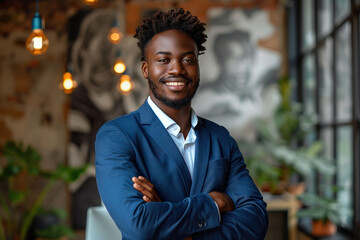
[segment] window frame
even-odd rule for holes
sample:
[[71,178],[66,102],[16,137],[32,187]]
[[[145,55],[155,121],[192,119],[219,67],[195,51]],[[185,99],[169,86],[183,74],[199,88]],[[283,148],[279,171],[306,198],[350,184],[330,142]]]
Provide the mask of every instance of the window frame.
[[[294,101],[304,103],[304,84],[302,68],[303,62],[307,56],[313,55],[315,60],[315,110],[318,115],[320,112],[320,84],[319,61],[319,52],[329,38],[332,38],[332,55],[333,65],[331,69],[332,80],[332,94],[333,98],[332,109],[332,121],[324,123],[319,120],[314,127],[316,131],[316,138],[320,138],[322,129],[331,128],[332,134],[333,158],[334,156],[337,165],[338,159],[336,159],[337,153],[337,144],[338,138],[336,130],[343,126],[351,126],[353,134],[352,137],[352,165],[353,163],[352,190],[353,194],[352,199],[353,208],[354,212],[351,227],[343,230],[351,232],[355,239],[360,239],[360,78],[360,67],[359,69],[360,57],[360,1],[354,0],[350,0],[350,13],[343,18],[338,22],[335,21],[335,0],[332,0],[332,20],[330,30],[323,33],[319,37],[318,14],[319,0],[312,1],[313,18],[312,22],[315,36],[315,42],[313,46],[303,49],[302,45],[303,39],[302,33],[303,29],[302,10],[302,0],[293,0],[287,2],[287,31],[288,49],[287,56],[288,70],[293,86],[297,86],[293,90]],[[352,120],[339,123],[336,118],[337,109],[336,88],[337,79],[336,74],[336,34],[348,21],[350,24],[351,69],[352,99]],[[322,181],[317,173],[315,181],[315,191],[320,192],[319,184]],[[333,185],[337,182],[337,174],[332,180]]]

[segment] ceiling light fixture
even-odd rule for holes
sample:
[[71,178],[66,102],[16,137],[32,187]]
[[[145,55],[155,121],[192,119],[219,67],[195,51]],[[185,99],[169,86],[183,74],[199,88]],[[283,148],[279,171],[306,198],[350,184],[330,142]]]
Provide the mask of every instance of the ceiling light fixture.
[[121,93],[126,94],[130,93],[134,86],[134,85],[131,80],[131,77],[126,73],[124,73],[119,80],[118,87],[118,89]]
[[69,72],[65,72],[63,75],[63,79],[60,85],[60,88],[67,94],[68,94],[72,93],[77,86],[77,82],[73,79],[72,74]]
[[83,0],[84,3],[90,6],[91,6],[95,5],[98,1],[99,0]]
[[43,24],[41,16],[39,13],[39,2],[40,1],[36,0],[36,11],[34,16],[32,20],[32,32],[29,36],[26,41],[26,47],[31,54],[35,55],[39,55],[44,54],[47,50],[49,45],[49,41],[46,35],[44,34],[43,29]]
[[108,33],[108,39],[111,43],[115,44],[119,44],[121,41],[123,37],[123,33],[120,30],[117,23],[117,19],[115,18],[114,17],[112,24],[112,26]]

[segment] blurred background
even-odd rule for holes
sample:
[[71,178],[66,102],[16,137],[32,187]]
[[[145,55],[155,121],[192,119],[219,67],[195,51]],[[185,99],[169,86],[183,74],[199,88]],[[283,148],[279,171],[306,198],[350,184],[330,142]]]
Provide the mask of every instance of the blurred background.
[[[198,115],[212,120],[226,127],[239,144],[252,177],[264,196],[270,216],[270,226],[266,239],[360,239],[360,105],[359,62],[360,0],[52,0],[0,0],[0,217],[0,239],[85,239],[88,209],[101,205],[95,181],[94,154],[94,141],[97,130],[104,122],[137,109],[148,96],[147,82],[142,78],[140,55],[134,35],[136,28],[144,17],[150,16],[156,11],[179,7],[189,10],[206,24],[207,41],[205,54],[200,56],[201,83],[193,102],[194,109]],[[332,222],[329,233],[317,229],[313,223],[320,219],[327,223]]]

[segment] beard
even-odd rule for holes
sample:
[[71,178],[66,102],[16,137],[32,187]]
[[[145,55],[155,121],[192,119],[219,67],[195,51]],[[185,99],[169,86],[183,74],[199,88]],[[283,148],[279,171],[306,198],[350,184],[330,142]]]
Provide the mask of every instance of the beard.
[[200,81],[200,77],[198,80],[193,92],[190,92],[185,98],[178,100],[172,100],[164,96],[160,95],[157,91],[157,87],[150,78],[151,77],[148,77],[148,81],[150,89],[155,97],[157,99],[163,103],[167,106],[171,108],[178,109],[180,109],[186,106],[190,105],[191,101],[197,90],[199,86]]

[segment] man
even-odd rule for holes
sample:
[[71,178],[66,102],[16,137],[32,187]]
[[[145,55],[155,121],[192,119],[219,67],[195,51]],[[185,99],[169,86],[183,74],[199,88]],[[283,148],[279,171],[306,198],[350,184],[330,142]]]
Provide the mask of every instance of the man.
[[191,101],[199,84],[199,72],[198,57],[205,49],[202,44],[206,41],[204,25],[194,16],[182,9],[177,9],[166,12],[158,12],[152,17],[144,20],[142,25],[137,30],[135,35],[142,53],[142,74],[149,81],[150,95],[146,102],[136,111],[108,122],[98,131],[96,143],[96,173],[99,193],[108,211],[123,234],[124,239],[249,239],[264,239],[268,224],[268,215],[261,195],[248,174],[243,158],[234,140],[226,129],[214,123],[196,116],[191,107]]

